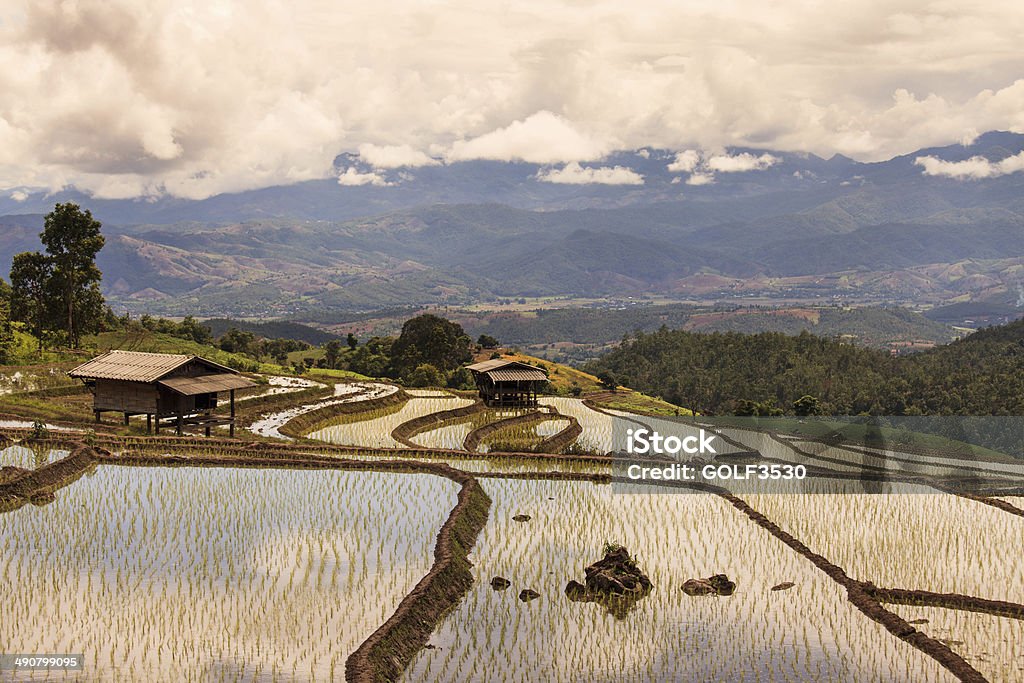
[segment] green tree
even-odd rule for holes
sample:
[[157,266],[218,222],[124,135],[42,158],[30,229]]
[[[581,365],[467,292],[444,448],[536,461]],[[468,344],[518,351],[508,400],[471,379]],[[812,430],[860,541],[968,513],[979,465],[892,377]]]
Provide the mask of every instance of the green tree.
[[349,348],[354,351],[357,347],[358,343],[358,339],[352,332],[348,333],[346,338],[346,342]]
[[405,322],[400,335],[391,348],[391,362],[392,370],[398,377],[404,377],[423,364],[430,364],[443,373],[448,373],[472,358],[471,350],[472,342],[460,325],[431,314],[423,314]]
[[478,337],[477,344],[485,349],[493,349],[499,347],[499,340],[492,336],[486,334],[482,334]]
[[793,407],[794,411],[797,416],[806,416],[819,415],[821,411],[819,399],[813,396],[805,394],[793,402]]
[[252,332],[244,331],[231,327],[218,341],[219,347],[226,352],[248,354],[252,352],[255,341],[255,336]]
[[96,264],[96,256],[104,245],[104,239],[100,231],[101,225],[88,210],[83,211],[74,203],[56,204],[53,211],[46,215],[40,239],[51,261],[52,273],[47,282],[47,289],[60,320],[69,345],[78,348],[82,335],[99,330],[104,320],[104,300],[99,289],[102,274]]
[[444,385],[444,376],[438,368],[428,363],[424,363],[419,366],[409,373],[406,381],[409,386],[414,387],[438,387]]
[[327,367],[333,369],[337,368],[339,362],[342,349],[341,341],[336,340],[332,340],[324,344],[325,360]]
[[618,388],[619,384],[617,379],[614,374],[609,371],[602,371],[596,376],[602,387],[613,392]]
[[200,344],[209,344],[212,340],[212,335],[210,327],[202,325],[192,316],[186,316],[181,322],[177,324],[176,329],[173,334],[178,337],[191,340]]
[[460,367],[453,372],[449,378],[447,383],[448,387],[456,389],[472,389],[476,386],[472,374],[466,367]]
[[42,349],[47,328],[49,308],[47,304],[47,286],[51,273],[51,260],[39,252],[23,252],[13,256],[11,274],[11,315],[12,319],[26,323],[37,340],[39,349]]

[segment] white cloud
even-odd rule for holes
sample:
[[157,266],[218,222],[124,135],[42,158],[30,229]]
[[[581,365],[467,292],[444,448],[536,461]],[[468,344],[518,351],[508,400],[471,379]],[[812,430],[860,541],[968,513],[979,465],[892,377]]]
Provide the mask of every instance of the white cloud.
[[452,146],[448,156],[448,161],[460,161],[478,159],[506,161],[523,161],[542,164],[564,161],[586,161],[600,158],[608,151],[586,136],[578,132],[567,119],[547,111],[540,111],[523,120],[514,122],[505,127],[468,140],[458,140]]
[[571,162],[561,169],[550,169],[539,172],[536,177],[537,181],[559,184],[596,184],[619,185],[642,185],[644,180],[642,175],[627,167],[620,166],[591,168],[581,166],[576,162]]
[[29,194],[24,191],[20,190],[16,190],[10,193],[9,197],[16,202],[22,202],[28,199]]
[[686,180],[686,185],[699,186],[714,184],[714,178],[713,174],[698,172],[694,172]]
[[766,169],[780,161],[778,157],[765,153],[759,156],[755,156],[749,153],[741,153],[736,155],[721,154],[712,156],[705,161],[704,165],[709,171],[725,173],[757,171]]
[[685,151],[677,153],[673,161],[668,164],[667,168],[670,172],[689,173],[695,169],[700,161],[700,153],[696,150],[685,150]]
[[376,172],[359,173],[355,168],[349,168],[338,176],[338,184],[344,186],[363,186],[368,185],[380,187],[384,187],[392,185],[383,174]]
[[385,145],[381,146],[367,143],[358,147],[360,159],[378,169],[389,169],[405,167],[409,168],[438,165],[440,162],[423,152],[408,145]]
[[914,163],[923,168],[923,174],[931,176],[940,176],[963,180],[967,179],[973,180],[996,177],[1024,171],[1024,151],[996,162],[991,161],[981,156],[974,156],[966,160],[952,162],[943,160],[933,156],[916,157]]
[[747,172],[764,170],[782,160],[777,157],[766,153],[757,156],[745,152],[734,155],[723,153],[709,153],[691,149],[676,153],[674,160],[667,165],[667,170],[676,173],[689,173],[687,184],[696,186],[712,184],[715,179],[715,173]]
[[107,196],[169,194],[190,198],[330,176],[337,153],[358,148],[375,168],[423,165],[426,158],[527,160],[542,164],[596,161],[612,150],[756,148],[844,155],[871,161],[975,136],[979,130],[1024,130],[1024,58],[1019,39],[1024,32],[1024,6],[1012,0],[960,3],[925,0],[831,2],[814,0],[779,6],[751,0],[724,3],[624,2],[587,3],[522,0],[513,6],[459,0],[443,3],[384,0],[339,8],[327,0],[146,0],[4,0],[0,10],[0,189],[77,187]]

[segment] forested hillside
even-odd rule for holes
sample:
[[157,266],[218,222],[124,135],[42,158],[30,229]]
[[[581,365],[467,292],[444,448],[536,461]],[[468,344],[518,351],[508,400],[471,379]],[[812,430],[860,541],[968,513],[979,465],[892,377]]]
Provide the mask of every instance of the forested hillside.
[[1007,325],[982,330],[961,341],[911,356],[893,358],[886,352],[802,333],[796,337],[781,334],[699,333],[662,329],[650,334],[640,333],[586,367],[591,373],[610,372],[622,384],[705,413],[722,414],[764,414],[801,412],[793,403],[808,395],[817,400],[801,410],[834,415],[872,414],[877,415],[1024,415],[1024,320]]

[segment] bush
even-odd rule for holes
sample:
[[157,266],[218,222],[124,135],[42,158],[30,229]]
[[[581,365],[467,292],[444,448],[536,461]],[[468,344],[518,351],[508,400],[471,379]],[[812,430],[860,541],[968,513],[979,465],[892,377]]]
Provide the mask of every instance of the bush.
[[418,366],[406,377],[405,383],[411,387],[432,387],[443,386],[445,382],[443,374],[435,366],[426,363]]

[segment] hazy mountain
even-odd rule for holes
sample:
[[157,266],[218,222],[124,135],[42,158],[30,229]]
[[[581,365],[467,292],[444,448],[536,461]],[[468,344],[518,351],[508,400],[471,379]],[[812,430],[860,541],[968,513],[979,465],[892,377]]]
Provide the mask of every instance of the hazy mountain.
[[[99,257],[106,290],[115,300],[133,307],[164,311],[203,309],[210,314],[284,314],[301,311],[469,301],[498,296],[668,294],[713,299],[741,296],[856,299],[942,303],[975,299],[1017,306],[1024,275],[1024,173],[1008,173],[975,180],[926,175],[918,157],[955,162],[980,155],[993,164],[1024,151],[1024,134],[988,133],[971,144],[927,149],[879,163],[859,163],[845,158],[733,149],[717,161],[705,159],[693,170],[714,181],[691,186],[692,174],[668,170],[676,154],[661,149],[615,154],[599,166],[628,168],[644,176],[643,185],[566,185],[541,182],[537,176],[552,170],[524,163],[468,162],[396,171],[376,171],[349,154],[337,158],[338,172],[376,173],[393,187],[343,187],[331,179],[193,201],[96,201],[72,192],[0,201],[0,209],[22,213],[0,217],[0,263],[19,251],[36,247],[43,214],[58,200],[78,200],[104,222],[107,245]],[[760,169],[726,172],[729,166]]]

